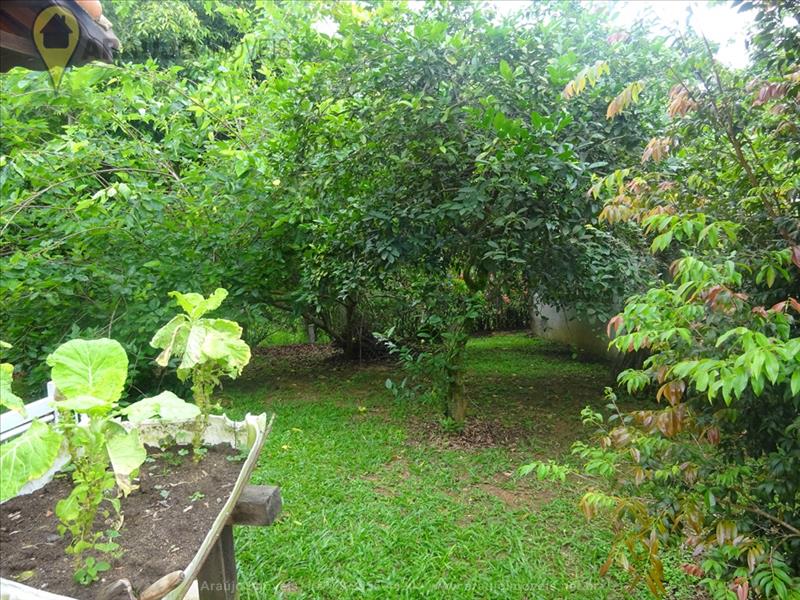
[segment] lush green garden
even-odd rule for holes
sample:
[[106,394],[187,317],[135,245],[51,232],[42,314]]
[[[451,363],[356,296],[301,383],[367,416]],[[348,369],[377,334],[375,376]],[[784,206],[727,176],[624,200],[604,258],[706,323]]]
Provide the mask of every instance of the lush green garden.
[[[610,377],[606,365],[578,362],[567,349],[522,334],[475,338],[467,346],[467,371],[471,424],[463,437],[425,426],[439,419],[438,406],[396,403],[382,383],[397,370],[389,364],[351,364],[302,349],[286,358],[267,353],[255,358],[248,375],[225,391],[225,405],[235,414],[268,410],[280,415],[254,478],[258,483],[280,483],[286,506],[281,520],[268,530],[236,530],[244,598],[373,598],[460,597],[501,598],[628,598],[627,579],[618,574],[604,579],[598,576],[611,538],[604,528],[587,527],[576,506],[583,492],[597,482],[573,476],[563,482],[543,482],[517,474],[518,467],[534,458],[574,462],[568,451],[573,441],[590,433],[581,427],[579,412],[585,406],[603,407],[602,386]],[[667,559],[667,577],[673,598],[695,598],[695,591],[675,554]]]
[[[175,458],[148,455],[141,440],[152,423],[183,423],[170,438],[201,472],[219,415],[274,412],[279,416],[255,475],[256,482],[281,484],[286,500],[284,515],[271,529],[237,532],[243,595],[493,597],[691,597],[698,589],[715,600],[800,599],[800,6],[796,0],[737,1],[718,8],[749,15],[749,63],[736,69],[718,60],[716,45],[689,27],[665,32],[646,20],[622,26],[612,3],[533,2],[510,14],[478,2],[184,0],[175,2],[108,0],[102,3],[124,46],[113,63],[70,68],[56,94],[46,75],[17,67],[0,76],[0,406],[19,421],[51,380],[56,422],[35,421],[24,433],[0,445],[1,501],[11,500],[62,462],[72,487],[53,505],[56,535],[71,558],[69,585],[101,585],[125,554],[125,509],[144,496],[150,462]],[[566,349],[524,336],[493,333],[550,326],[563,320],[610,341],[610,364],[586,363],[582,340]],[[3,572],[21,584],[37,574],[0,563]],[[293,347],[313,334],[320,344]]]

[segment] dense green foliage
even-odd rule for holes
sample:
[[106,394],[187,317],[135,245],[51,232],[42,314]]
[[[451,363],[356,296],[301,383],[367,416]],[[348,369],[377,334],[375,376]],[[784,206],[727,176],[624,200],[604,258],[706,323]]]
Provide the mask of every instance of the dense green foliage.
[[714,598],[799,598],[800,594],[800,340],[798,324],[800,285],[800,130],[800,76],[796,64],[787,70],[785,60],[756,62],[753,74],[731,72],[716,64],[707,45],[685,46],[686,58],[697,70],[692,79],[675,78],[667,110],[673,121],[644,148],[641,168],[620,170],[596,182],[591,193],[608,199],[601,215],[605,220],[638,222],[656,254],[670,267],[647,292],[632,296],[608,327],[613,347],[622,352],[648,351],[642,368],[621,372],[619,382],[628,393],[647,392],[663,405],[659,408],[626,412],[618,408],[615,394],[609,389],[611,416],[587,411],[585,421],[599,430],[599,446],[576,445],[575,451],[587,461],[585,470],[613,482],[613,493],[590,491],[581,502],[587,518],[611,508],[618,535],[605,569],[615,562],[643,578],[653,592],[663,592],[660,548],[681,541],[694,549],[698,564],[685,564],[686,571],[701,578]]
[[[470,408],[468,339],[475,330],[523,324],[545,303],[607,325],[615,351],[637,355],[608,396],[613,415],[585,411],[599,444],[579,443],[575,449],[599,484],[581,502],[587,517],[610,508],[616,535],[604,573],[615,562],[654,593],[664,593],[662,551],[687,543],[696,553],[684,570],[701,578],[714,598],[796,598],[800,592],[800,340],[797,321],[800,310],[800,72],[795,1],[736,4],[753,13],[752,64],[742,71],[722,68],[707,41],[689,32],[664,40],[639,24],[620,32],[607,8],[567,2],[533,3],[512,17],[499,18],[488,5],[436,1],[412,8],[401,2],[187,2],[108,3],[125,45],[118,64],[72,70],[55,96],[43,75],[16,70],[0,78],[0,257],[0,338],[10,341],[0,374],[6,406],[20,408],[11,393],[12,364],[36,385],[46,380],[45,357],[69,337],[115,337],[128,352],[131,397],[162,387],[170,356],[180,356],[179,379],[192,375],[195,401],[205,416],[220,375],[238,375],[249,357],[247,345],[270,341],[276,322],[300,335],[309,324],[351,358],[394,352],[406,370],[383,383],[399,402],[412,397],[444,407],[446,427],[461,431]],[[563,479],[569,467],[543,460],[524,470]],[[169,411],[169,396],[151,397],[142,414]],[[648,396],[639,410],[620,409],[622,394]],[[175,317],[167,299],[171,289],[186,313]],[[219,309],[219,318],[205,318],[200,307]]]
[[[389,3],[369,10],[346,4],[326,6],[293,4],[238,14],[246,34],[237,48],[206,54],[185,67],[159,68],[153,64],[82,68],[71,73],[62,94],[54,98],[42,76],[17,71],[3,77],[2,193],[3,273],[3,336],[14,344],[12,359],[36,381],[44,379],[37,360],[67,336],[114,335],[129,351],[134,385],[150,385],[148,333],[169,314],[165,302],[168,290],[230,288],[228,314],[254,330],[270,305],[306,318],[352,355],[368,355],[375,342],[372,333],[394,327],[401,340],[415,342],[419,323],[411,307],[415,280],[462,275],[473,290],[513,296],[517,304],[572,302],[600,315],[646,277],[646,257],[635,237],[588,226],[600,205],[584,195],[590,172],[637,154],[656,107],[643,103],[623,119],[608,121],[603,113],[612,86],[643,75],[669,54],[661,42],[649,42],[641,31],[633,54],[608,37],[614,31],[604,16],[570,5],[532,6],[523,27],[491,19],[491,14],[470,5],[433,5],[417,12]],[[617,71],[575,102],[566,102],[560,91],[582,64],[608,54],[619,57]],[[326,16],[338,22],[339,33],[331,37],[314,30],[315,20]]]
[[256,4],[247,0],[182,0],[178,2],[165,2],[158,0],[106,0],[103,4],[107,18],[112,22],[121,42],[121,59],[125,61],[142,62],[153,60],[163,66],[190,62],[209,51],[227,50],[237,45],[244,32],[242,28]]

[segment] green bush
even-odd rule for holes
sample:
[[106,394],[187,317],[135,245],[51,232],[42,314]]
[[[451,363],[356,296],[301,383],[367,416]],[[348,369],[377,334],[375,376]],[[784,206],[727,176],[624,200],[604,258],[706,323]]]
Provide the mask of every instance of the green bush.
[[653,593],[663,593],[661,551],[667,545],[682,543],[693,549],[696,563],[683,565],[687,572],[700,578],[714,598],[800,598],[800,265],[800,226],[797,191],[800,187],[800,71],[774,71],[730,72],[715,62],[705,41],[686,42],[686,61],[696,67],[696,80],[679,79],[670,93],[670,124],[644,148],[642,168],[618,171],[596,181],[591,193],[607,199],[601,215],[606,222],[632,222],[651,243],[651,251],[669,266],[649,290],[628,299],[622,312],[609,321],[610,344],[621,352],[647,351],[643,367],[622,372],[618,382],[629,394],[645,394],[659,403],[624,412],[609,389],[610,416],[588,412],[584,419],[598,430],[597,445],[578,444],[574,450],[584,459],[587,472],[607,479],[612,487],[587,493],[581,505],[587,517],[609,511],[618,537],[604,570],[615,563],[646,583]]

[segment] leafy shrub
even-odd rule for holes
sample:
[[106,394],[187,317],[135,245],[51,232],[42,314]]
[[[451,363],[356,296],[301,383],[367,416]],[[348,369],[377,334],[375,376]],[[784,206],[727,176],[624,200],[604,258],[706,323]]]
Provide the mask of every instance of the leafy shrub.
[[632,411],[620,410],[614,392],[608,391],[612,413],[607,417],[588,410],[584,420],[598,430],[597,445],[577,444],[574,451],[585,460],[585,471],[608,480],[612,487],[587,493],[580,504],[587,518],[609,511],[617,535],[604,572],[615,562],[657,594],[663,594],[661,552],[668,545],[682,543],[692,549],[697,562],[684,564],[685,571],[700,578],[714,598],[800,598],[800,340],[797,316],[800,312],[800,222],[798,216],[800,81],[797,71],[768,73],[747,82],[743,74],[728,72],[712,61],[706,42],[686,42],[687,60],[696,67],[697,81],[679,79],[670,94],[671,125],[645,147],[641,169],[617,171],[597,180],[590,193],[607,198],[601,217],[607,222],[629,222],[651,240],[651,251],[670,266],[649,290],[628,299],[622,312],[609,321],[610,344],[621,352],[647,351],[643,367],[621,372],[618,384],[632,394],[646,393],[659,404]]
[[[427,4],[419,12],[398,4],[230,3],[194,1],[187,3],[112,3],[129,39],[130,58],[183,61],[181,67],[160,67],[155,63],[84,67],[70,71],[57,98],[39,74],[14,71],[1,76],[0,205],[4,268],[0,274],[0,336],[15,345],[8,356],[33,386],[45,383],[43,360],[64,338],[119,338],[129,356],[130,388],[140,394],[160,385],[152,367],[149,334],[170,316],[165,294],[172,289],[211,289],[232,280],[224,317],[243,322],[252,345],[269,306],[313,323],[350,356],[368,358],[382,349],[371,333],[392,327],[408,341],[416,336],[403,287],[413,280],[459,271],[494,290],[535,290],[545,302],[583,301],[589,310],[599,309],[597,298],[609,299],[634,289],[639,254],[628,238],[583,227],[596,212],[598,201],[583,194],[592,167],[619,164],[645,139],[654,104],[643,99],[624,120],[606,121],[603,98],[620,82],[640,78],[671,53],[638,26],[631,34],[633,52],[608,39],[615,31],[608,17],[570,4],[533,3],[520,23],[495,20],[483,7],[468,3]],[[615,69],[568,103],[559,93],[584,62],[608,53],[616,55]],[[508,293],[513,310],[486,312],[488,327],[520,319],[525,298]],[[312,24],[325,16],[338,24],[337,36],[321,35]],[[203,51],[193,59],[171,51]]]

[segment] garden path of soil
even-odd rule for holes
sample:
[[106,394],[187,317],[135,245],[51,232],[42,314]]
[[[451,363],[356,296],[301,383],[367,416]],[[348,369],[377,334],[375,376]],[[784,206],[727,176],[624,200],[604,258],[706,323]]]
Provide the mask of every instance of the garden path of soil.
[[[229,460],[239,453],[226,446],[218,446],[210,449],[198,464],[190,456],[180,456],[174,451],[163,453],[157,449],[149,452],[150,458],[141,469],[138,489],[122,500],[124,522],[117,540],[123,550],[123,555],[117,559],[102,558],[111,563],[112,568],[101,574],[102,579],[86,588],[73,581],[74,564],[72,557],[65,554],[66,539],[57,535],[57,519],[54,514],[56,502],[70,493],[71,485],[69,476],[58,477],[43,488],[31,494],[12,499],[0,506],[0,577],[15,579],[33,587],[81,599],[93,598],[107,584],[121,578],[128,578],[136,591],[140,591],[167,573],[185,568],[194,556],[231,491],[242,467],[242,462]],[[98,522],[96,530],[105,530],[109,526]]]

